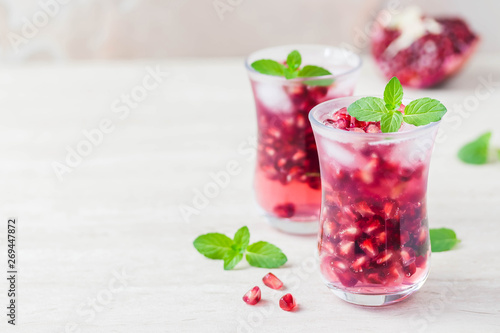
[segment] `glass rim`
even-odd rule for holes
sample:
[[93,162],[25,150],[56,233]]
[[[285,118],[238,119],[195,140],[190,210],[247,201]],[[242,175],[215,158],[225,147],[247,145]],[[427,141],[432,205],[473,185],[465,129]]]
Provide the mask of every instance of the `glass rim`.
[[[401,132],[379,133],[364,133],[344,130],[333,127],[327,126],[317,119],[316,114],[318,110],[336,102],[340,102],[350,100],[353,102],[364,97],[376,97],[383,98],[383,96],[356,95],[350,96],[333,99],[323,102],[313,107],[308,114],[309,121],[314,128],[316,126],[331,133],[336,133],[342,135],[350,136],[354,138],[377,139],[375,140],[395,138],[394,139],[408,138],[418,136],[427,129],[429,129],[439,125],[442,120],[421,126],[416,126],[410,130]],[[403,101],[406,106],[407,104],[415,99],[404,98]],[[345,105],[346,108],[349,105]]]
[[[360,69],[363,63],[362,58],[357,54],[344,48],[329,45],[321,44],[288,44],[284,45],[270,47],[257,50],[248,55],[245,59],[245,66],[248,72],[258,76],[268,78],[268,79],[284,81],[292,83],[295,82],[301,82],[320,79],[322,80],[339,78],[350,74]],[[269,51],[287,48],[291,49],[291,50],[295,49],[299,49],[302,47],[315,47],[325,49],[325,48],[334,49],[345,53],[355,57],[358,63],[355,66],[344,71],[336,74],[327,75],[302,78],[286,79],[285,77],[263,74],[255,70],[251,65],[249,60],[252,56],[258,52]]]

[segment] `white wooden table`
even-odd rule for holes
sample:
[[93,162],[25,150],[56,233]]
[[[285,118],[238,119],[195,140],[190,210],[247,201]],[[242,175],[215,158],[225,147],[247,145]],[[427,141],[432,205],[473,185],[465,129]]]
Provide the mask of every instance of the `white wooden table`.
[[[495,142],[500,147],[500,83],[492,87],[488,97],[480,82],[490,76],[500,82],[500,63],[497,55],[479,55],[458,77],[435,90],[405,92],[407,97],[432,96],[444,102],[451,111],[442,127],[447,139],[437,145],[432,160],[428,197],[431,227],[453,227],[463,242],[452,252],[433,254],[431,275],[423,288],[406,302],[382,308],[363,308],[341,302],[321,283],[314,258],[316,237],[295,237],[275,231],[259,215],[254,204],[252,186],[253,160],[246,155],[255,135],[254,106],[242,59],[171,60],[162,62],[84,63],[63,66],[35,65],[1,68],[0,79],[0,189],[1,215],[0,238],[2,272],[6,270],[6,219],[11,216],[19,217],[19,272],[18,327],[6,325],[7,281],[0,278],[1,332],[300,332],[500,332],[500,163],[481,166],[465,166],[454,157],[461,144],[492,128]],[[280,246],[290,259],[284,267],[272,271],[284,281],[299,303],[298,312],[284,313],[277,305],[280,295],[263,286],[263,301],[251,308],[240,298],[269,271],[241,263],[232,271],[223,271],[221,262],[208,260],[196,252],[191,243],[200,233],[217,232],[232,234],[243,225],[249,226],[253,241],[265,240]],[[210,174],[224,170],[231,159],[236,161],[241,170],[198,214],[183,220],[178,207],[192,202],[196,191],[211,181]],[[380,94],[385,83],[367,58],[356,94]],[[79,164],[76,157],[60,182],[53,168],[55,161],[65,165],[67,151],[78,148],[86,154]],[[82,131],[100,127],[108,132],[89,147]],[[146,92],[144,100],[127,107],[120,100],[121,93],[139,96]],[[159,78],[159,86],[145,76],[157,66],[169,74]],[[140,88],[144,80],[151,91]]]

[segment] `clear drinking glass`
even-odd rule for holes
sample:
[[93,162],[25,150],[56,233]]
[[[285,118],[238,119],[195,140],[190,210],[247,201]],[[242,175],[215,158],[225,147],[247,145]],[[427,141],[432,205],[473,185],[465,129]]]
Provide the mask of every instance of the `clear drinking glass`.
[[[318,246],[321,274],[327,286],[340,298],[351,303],[374,306],[388,304],[402,300],[421,287],[425,281],[429,271],[430,247],[426,200],[427,181],[431,153],[439,122],[420,127],[404,124],[398,133],[361,133],[324,126],[323,121],[340,109],[348,106],[361,97],[347,97],[325,102],[313,108],[309,115],[318,147],[322,181],[322,202]],[[407,105],[410,101],[404,99],[403,104]]]
[[[253,90],[256,108],[258,129],[258,143],[257,162],[254,181],[257,202],[273,226],[290,233],[307,234],[317,233],[318,222],[321,199],[321,184],[317,151],[313,133],[307,116],[312,107],[329,99],[352,95],[359,75],[361,60],[356,54],[339,48],[317,45],[289,45],[260,50],[250,55],[245,62]],[[302,66],[307,65],[321,66],[329,70],[334,75],[321,77],[322,80],[331,80],[320,86],[312,84],[315,78],[300,78],[288,80],[283,77],[265,75],[255,71],[251,66],[254,61],[262,59],[270,59],[284,62],[291,50],[298,50],[302,56]]]

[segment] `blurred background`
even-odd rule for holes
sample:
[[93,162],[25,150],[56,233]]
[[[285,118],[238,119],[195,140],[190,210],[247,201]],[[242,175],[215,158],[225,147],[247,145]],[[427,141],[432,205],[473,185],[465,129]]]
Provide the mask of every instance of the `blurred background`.
[[[322,43],[334,45],[344,42],[349,43],[358,39],[361,52],[365,52],[367,43],[362,40],[364,34],[359,30],[374,18],[378,10],[392,1],[361,0],[339,1],[317,0],[106,0],[0,0],[0,58],[7,62],[18,62],[38,60],[49,61],[59,61],[89,59],[131,59],[142,58],[242,56],[265,46],[293,43]],[[421,1],[397,0],[399,4],[417,4],[430,14],[446,13],[465,17],[472,29],[482,36],[480,51],[487,52],[500,51],[500,45],[498,41],[500,0],[461,0]]]

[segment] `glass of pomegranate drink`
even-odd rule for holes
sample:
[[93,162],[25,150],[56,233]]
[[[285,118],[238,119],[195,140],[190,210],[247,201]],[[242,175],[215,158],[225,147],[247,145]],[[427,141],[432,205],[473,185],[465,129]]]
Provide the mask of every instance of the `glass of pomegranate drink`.
[[[291,45],[260,50],[250,55],[245,62],[253,90],[257,114],[258,138],[257,164],[255,171],[254,184],[257,202],[272,225],[282,231],[298,234],[313,234],[317,232],[321,200],[321,183],[317,150],[311,126],[307,118],[308,112],[316,105],[329,99],[347,96],[351,96],[358,78],[362,60],[353,53],[334,47],[314,45]],[[283,73],[259,71],[253,65],[261,59],[273,59],[276,66],[281,66],[278,70],[289,71],[286,78]]]
[[[419,127],[405,123],[394,133],[382,133],[380,122],[359,121],[348,113],[347,108],[360,97],[346,97],[323,103],[313,108],[309,115],[318,148],[322,182],[322,202],[318,246],[321,274],[327,286],[341,299],[355,304],[373,306],[389,304],[402,300],[422,286],[429,272],[430,246],[427,215],[426,196],[427,182],[430,158],[439,121]],[[404,110],[404,106],[411,101],[402,100],[403,104],[397,113]]]

